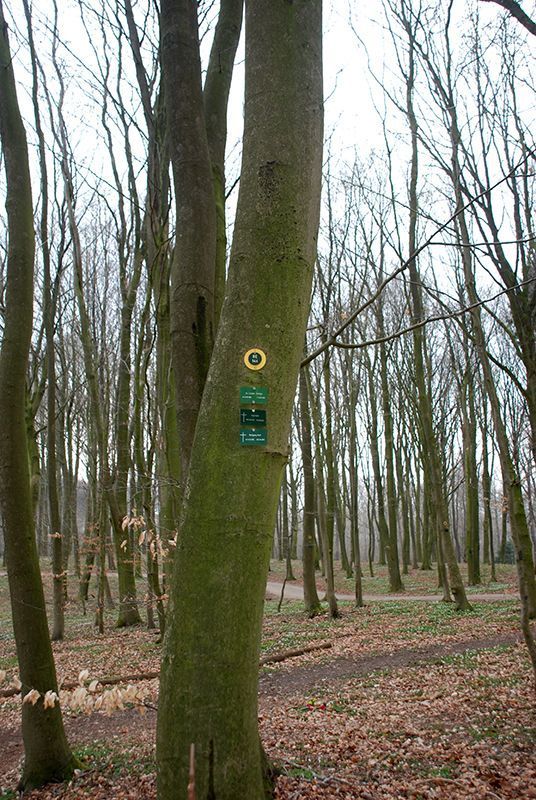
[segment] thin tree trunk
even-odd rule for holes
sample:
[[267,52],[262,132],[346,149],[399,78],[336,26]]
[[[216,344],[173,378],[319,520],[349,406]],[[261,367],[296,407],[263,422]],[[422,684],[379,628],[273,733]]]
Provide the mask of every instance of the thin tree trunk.
[[330,616],[335,619],[339,615],[334,583],[333,542],[333,537],[328,525],[328,519],[324,478],[321,439],[321,426],[318,405],[313,395],[309,371],[306,375],[309,400],[309,406],[311,410],[312,427],[315,446],[315,491],[317,523],[324,573],[326,580],[326,598],[328,603]]
[[208,147],[212,172],[216,215],[216,238],[214,296],[215,329],[217,330],[225,293],[226,267],[226,225],[225,204],[226,200],[225,177],[225,154],[227,138],[227,107],[236,53],[241,31],[244,0],[221,0],[217,23],[212,44],[203,92],[203,96]]
[[322,610],[316,587],[315,574],[315,509],[316,505],[312,453],[312,446],[311,419],[306,381],[305,367],[300,370],[299,381],[299,396],[301,436],[304,490],[302,563],[305,608],[308,616],[312,618]]
[[3,338],[0,353],[0,415],[2,426],[0,433],[0,490],[6,558],[15,640],[23,696],[35,688],[41,695],[36,704],[22,704],[22,728],[25,756],[20,788],[27,791],[50,781],[62,781],[70,777],[78,764],[71,752],[65,736],[59,703],[44,709],[44,693],[58,691],[56,675],[49,634],[34,531],[34,521],[28,464],[25,410],[26,373],[32,330],[34,250],[33,210],[26,136],[19,109],[2,0],[0,2],[0,133],[6,176],[8,235],[7,276]]

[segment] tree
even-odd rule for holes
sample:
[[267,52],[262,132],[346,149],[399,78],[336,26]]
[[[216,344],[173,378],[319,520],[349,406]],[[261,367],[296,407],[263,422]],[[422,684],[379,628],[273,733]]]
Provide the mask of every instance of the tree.
[[408,191],[410,212],[409,217],[408,243],[412,322],[415,327],[413,333],[415,379],[418,389],[419,420],[422,443],[423,465],[429,480],[433,499],[436,529],[438,538],[438,550],[442,552],[447,565],[452,592],[457,608],[462,611],[471,608],[465,592],[451,536],[447,501],[444,490],[442,468],[436,432],[434,428],[434,417],[431,398],[426,379],[426,344],[422,328],[417,326],[424,316],[422,279],[416,258],[411,256],[416,252],[418,211],[419,129],[414,107],[415,63],[415,28],[421,21],[413,19],[407,3],[403,3],[398,19],[407,36],[408,44],[408,64],[406,74],[406,106],[405,111],[410,130],[412,155]]
[[161,10],[161,57],[166,105],[169,151],[175,187],[175,204],[177,233],[171,269],[170,320],[171,345],[183,485],[187,473],[199,409],[210,361],[215,335],[215,314],[214,305],[217,227],[213,180],[203,106],[197,12],[197,4],[189,0],[163,0]]
[[6,550],[5,554],[20,675],[23,697],[33,690],[40,693],[36,703],[27,702],[22,704],[22,728],[25,750],[25,763],[20,783],[21,789],[31,789],[49,781],[65,780],[71,776],[77,763],[67,743],[57,697],[50,708],[45,708],[44,699],[47,692],[57,693],[58,688],[49,634],[35,538],[28,458],[25,413],[26,374],[32,329],[33,305],[33,275],[35,246],[31,187],[26,136],[19,110],[3,5],[0,0],[0,133],[6,177],[9,244],[8,253],[5,322],[0,357],[0,417],[2,421],[0,444],[0,498]]
[[[182,515],[162,667],[157,737],[158,789],[161,800],[186,797],[190,746],[195,745],[195,779],[197,796],[255,800],[265,797],[266,767],[258,736],[257,701],[259,646],[266,576],[282,471],[287,458],[290,420],[309,306],[319,213],[322,139],[321,1],[252,0],[246,4],[246,87],[244,144],[240,190],[227,289],[219,330],[197,424]],[[246,448],[239,444],[239,387],[250,383],[268,388],[268,444]],[[250,373],[245,367],[243,357],[250,346],[261,346],[269,358],[263,372]]]
[[316,587],[315,576],[315,490],[311,437],[311,418],[307,385],[306,367],[300,371],[299,382],[299,401],[301,437],[301,447],[303,466],[303,492],[304,496],[303,517],[303,553],[302,558],[303,568],[304,602],[307,615],[311,618],[320,612],[321,606]]

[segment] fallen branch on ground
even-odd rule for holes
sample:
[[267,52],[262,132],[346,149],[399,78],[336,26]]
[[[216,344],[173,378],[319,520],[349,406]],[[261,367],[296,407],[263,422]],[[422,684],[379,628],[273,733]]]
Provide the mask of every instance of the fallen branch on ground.
[[302,648],[285,651],[271,656],[267,656],[259,661],[260,666],[271,663],[281,662],[288,659],[299,656],[303,654],[317,650],[328,649],[333,646],[331,642],[325,642],[306,646]]
[[[306,646],[298,649],[288,650],[260,659],[259,666],[263,666],[272,663],[276,663],[314,651],[319,650],[328,649],[333,646],[331,642],[323,642]],[[128,683],[147,680],[152,680],[158,678],[160,673],[159,672],[150,672],[114,677],[107,677],[98,679],[98,683],[103,686],[116,685],[122,683]],[[7,698],[15,696],[21,692],[21,688],[11,687],[0,691],[0,698]],[[80,685],[80,681],[63,681],[59,688],[63,690],[77,689]]]

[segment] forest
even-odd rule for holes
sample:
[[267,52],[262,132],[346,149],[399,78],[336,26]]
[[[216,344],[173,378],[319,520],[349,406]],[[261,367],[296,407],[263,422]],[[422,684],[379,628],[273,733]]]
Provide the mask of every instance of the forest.
[[0,0],[0,753],[0,799],[222,800],[536,798],[536,568],[536,311],[534,2],[509,0],[116,0]]

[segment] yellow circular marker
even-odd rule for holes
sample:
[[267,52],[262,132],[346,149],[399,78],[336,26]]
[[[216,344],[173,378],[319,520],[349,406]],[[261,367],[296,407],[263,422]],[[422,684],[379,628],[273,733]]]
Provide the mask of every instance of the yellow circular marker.
[[256,348],[252,348],[245,353],[244,358],[244,363],[248,369],[256,371],[261,369],[265,366],[267,359],[266,355],[263,350]]

